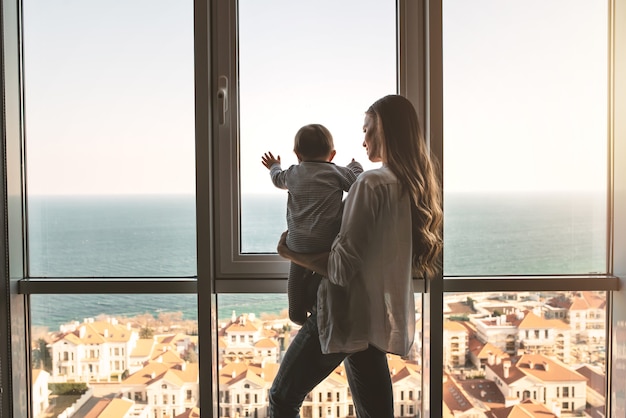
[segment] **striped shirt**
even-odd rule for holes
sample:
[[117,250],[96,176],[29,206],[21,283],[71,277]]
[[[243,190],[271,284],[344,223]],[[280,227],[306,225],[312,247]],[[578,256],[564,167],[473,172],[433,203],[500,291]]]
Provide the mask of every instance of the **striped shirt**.
[[328,251],[340,228],[343,206],[342,202],[343,192],[347,192],[363,170],[361,164],[357,162],[352,162],[346,167],[338,166],[330,162],[318,162],[304,161],[297,165],[290,166],[287,170],[282,170],[280,164],[276,163],[270,167],[270,175],[273,183],[276,187],[288,190],[287,215],[287,224],[288,228],[287,245],[290,249],[297,252],[310,253]]

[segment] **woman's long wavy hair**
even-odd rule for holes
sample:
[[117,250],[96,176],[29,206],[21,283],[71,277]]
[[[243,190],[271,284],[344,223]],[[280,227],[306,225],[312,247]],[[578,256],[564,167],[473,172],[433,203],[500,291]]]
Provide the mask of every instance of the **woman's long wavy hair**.
[[413,257],[412,257],[414,273],[431,279],[438,270],[442,246],[442,227],[443,219],[441,186],[435,171],[437,162],[430,154],[421,132],[416,111],[409,100],[400,95],[390,95],[377,100],[366,112],[374,119],[376,126],[377,140],[382,141],[381,150],[388,166],[397,177],[411,198]]

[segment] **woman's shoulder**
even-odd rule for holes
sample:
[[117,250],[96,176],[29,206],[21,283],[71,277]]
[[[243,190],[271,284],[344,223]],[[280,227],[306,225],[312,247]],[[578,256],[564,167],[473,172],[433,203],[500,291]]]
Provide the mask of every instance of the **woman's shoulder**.
[[393,183],[397,183],[397,179],[394,173],[388,168],[388,167],[384,166],[379,168],[366,171],[361,174],[357,180],[372,187],[380,185]]

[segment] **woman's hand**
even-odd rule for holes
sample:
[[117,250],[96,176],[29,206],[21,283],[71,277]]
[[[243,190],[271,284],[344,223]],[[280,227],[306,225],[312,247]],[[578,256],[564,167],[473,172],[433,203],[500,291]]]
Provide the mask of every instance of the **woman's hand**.
[[279,255],[283,257],[291,260],[291,257],[288,256],[289,253],[291,253],[286,243],[286,242],[288,231],[286,231],[281,234],[277,247],[277,251]]
[[297,264],[315,272],[323,276],[327,276],[327,267],[329,256],[329,252],[319,253],[301,253],[295,252],[289,249],[286,243],[286,241],[288,230],[282,233],[277,246],[277,253],[284,258],[288,259]]

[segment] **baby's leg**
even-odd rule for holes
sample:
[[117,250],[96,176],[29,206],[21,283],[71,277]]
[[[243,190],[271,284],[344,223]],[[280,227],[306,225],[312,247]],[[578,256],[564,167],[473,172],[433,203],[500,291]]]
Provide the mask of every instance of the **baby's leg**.
[[314,313],[315,308],[317,304],[317,293],[322,277],[322,276],[308,269],[305,278],[305,283],[306,289],[304,299],[304,305],[309,313]]
[[290,268],[288,280],[288,293],[289,317],[291,321],[299,325],[303,325],[307,317],[307,312],[310,307],[306,305],[307,286],[308,270],[294,263],[290,263]]

